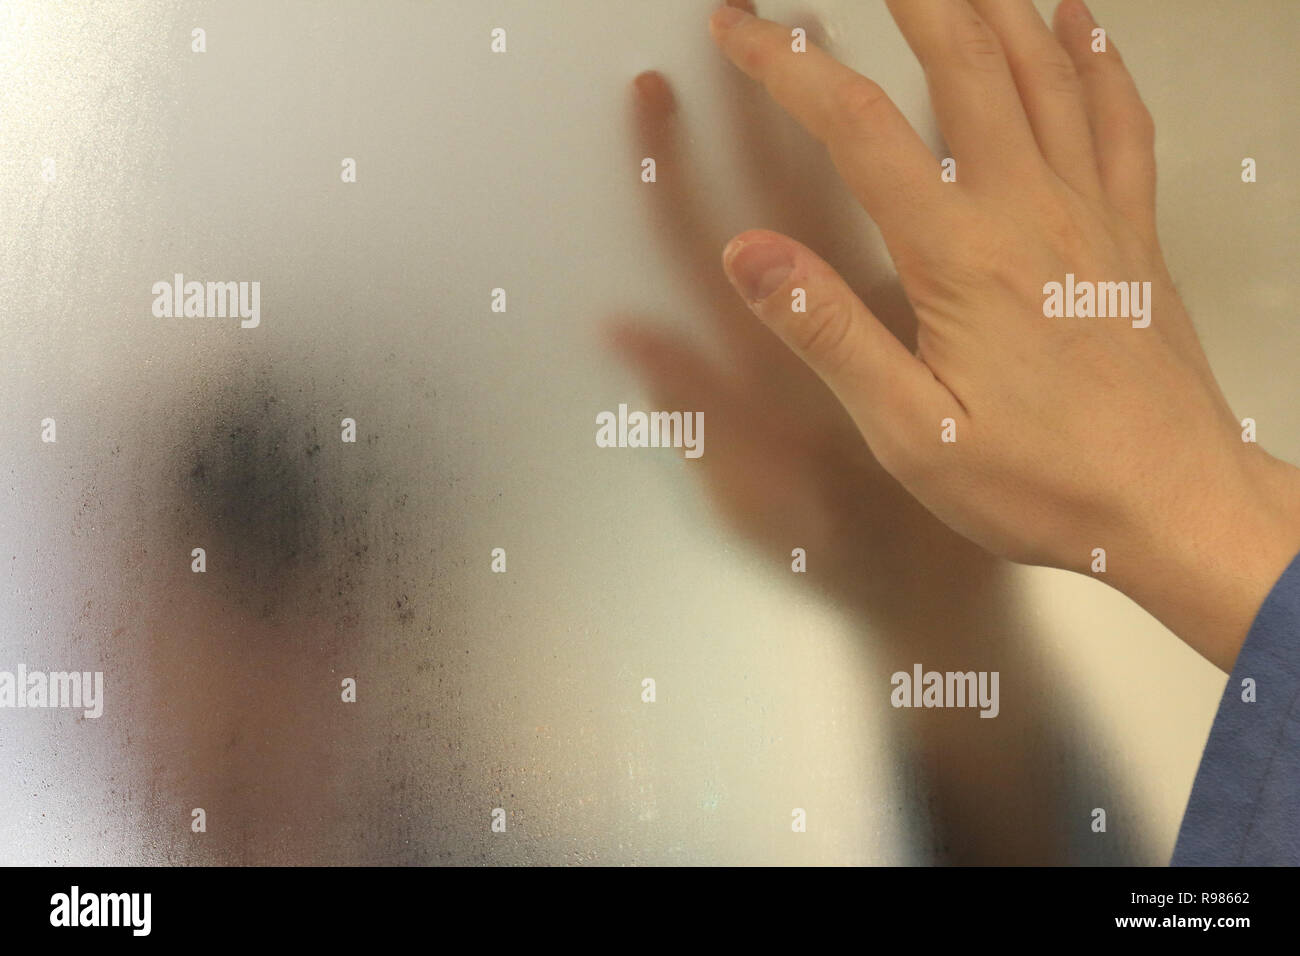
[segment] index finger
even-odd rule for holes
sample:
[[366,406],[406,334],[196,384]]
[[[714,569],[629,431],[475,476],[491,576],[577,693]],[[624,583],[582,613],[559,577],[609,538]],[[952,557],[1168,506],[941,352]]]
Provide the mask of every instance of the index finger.
[[881,86],[844,65],[810,43],[804,52],[794,52],[790,28],[725,6],[714,13],[709,23],[713,37],[724,54],[747,75],[761,83],[775,100],[828,149],[835,166],[891,244],[919,238],[922,222],[929,231],[953,195],[943,195],[937,160]]

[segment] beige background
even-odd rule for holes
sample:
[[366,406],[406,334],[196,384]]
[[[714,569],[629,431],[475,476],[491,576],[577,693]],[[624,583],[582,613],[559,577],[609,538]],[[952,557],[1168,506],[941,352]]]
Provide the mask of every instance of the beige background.
[[[659,68],[676,84],[696,154],[730,231],[763,223],[759,201],[729,173],[739,158],[721,90],[729,75],[705,32],[709,2],[6,2],[0,6],[0,466],[0,668],[104,670],[107,712],[98,722],[60,711],[0,711],[0,863],[304,862],[903,863],[971,858],[934,826],[933,767],[956,766],[954,825],[1045,861],[1166,863],[1224,678],[1118,593],[1061,571],[1014,569],[1003,603],[966,602],[911,622],[952,651],[952,666],[1003,671],[1003,727],[1028,726],[1020,748],[977,719],[944,724],[922,773],[907,735],[932,730],[888,706],[888,674],[913,662],[871,617],[827,599],[727,529],[680,457],[594,447],[595,412],[648,401],[638,381],[599,344],[599,323],[614,310],[636,309],[697,335],[704,326],[683,280],[650,231],[627,135],[627,84],[640,69]],[[1273,454],[1299,461],[1295,122],[1300,7],[1291,1],[1096,3],[1093,10],[1122,49],[1158,123],[1161,231],[1168,259],[1228,398]],[[938,149],[920,73],[882,5],[824,0],[813,5],[838,56],[879,80]],[[179,271],[198,279],[260,280],[263,324],[152,318],[150,285]],[[857,217],[862,254],[880,254],[870,223]],[[508,29],[509,54],[488,54],[491,27]],[[359,421],[357,446],[336,440],[342,416]],[[762,12],[794,22],[806,8],[772,2]],[[209,574],[188,572],[193,546],[208,548]],[[507,548],[509,573],[488,573],[491,548]],[[359,680],[358,704],[338,702],[344,676]],[[509,290],[508,314],[487,310],[493,287]],[[509,832],[489,833],[490,809],[507,808]],[[1108,833],[1087,830],[1092,807],[1108,809]],[[1259,161],[1259,183],[1239,182],[1243,156]],[[358,159],[358,183],[338,181],[343,156]],[[190,808],[208,811],[208,834],[190,833]],[[790,833],[791,808],[809,811],[808,833]],[[658,680],[658,703],[640,703],[641,678]],[[58,444],[38,441],[44,417],[58,420]],[[190,53],[192,27],[207,29],[208,53]],[[969,636],[1004,631],[1009,642],[987,647]],[[43,158],[57,160],[57,182],[41,180]]]

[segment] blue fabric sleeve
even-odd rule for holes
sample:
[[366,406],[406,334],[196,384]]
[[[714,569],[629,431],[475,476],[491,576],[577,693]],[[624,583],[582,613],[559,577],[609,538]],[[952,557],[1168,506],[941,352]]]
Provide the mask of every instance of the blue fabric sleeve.
[[[1193,786],[1172,859],[1172,866],[1273,865],[1300,865],[1300,555],[1296,556],[1272,589],[1253,622],[1224,691]],[[1246,682],[1253,681],[1255,701],[1249,703]]]

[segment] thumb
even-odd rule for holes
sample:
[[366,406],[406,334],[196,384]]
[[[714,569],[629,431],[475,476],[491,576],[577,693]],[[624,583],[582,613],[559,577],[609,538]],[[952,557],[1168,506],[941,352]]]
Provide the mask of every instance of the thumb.
[[723,252],[723,267],[733,286],[759,318],[826,383],[853,418],[882,465],[893,474],[910,450],[924,445],[919,436],[933,432],[942,418],[960,414],[961,405],[922,360],[912,354],[867,308],[832,267],[805,246],[781,234],[763,230],[751,230],[734,237]]

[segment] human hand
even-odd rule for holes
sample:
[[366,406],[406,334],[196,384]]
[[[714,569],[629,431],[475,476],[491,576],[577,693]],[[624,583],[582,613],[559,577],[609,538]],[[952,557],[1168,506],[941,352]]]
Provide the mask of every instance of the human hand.
[[[813,47],[793,53],[789,29],[729,7],[716,11],[710,25],[719,48],[827,148],[839,172],[880,228],[918,322],[916,353],[909,352],[826,262],[798,241],[762,229],[739,234],[723,252],[726,272],[753,310],[834,391],[883,467],[945,523],[982,546],[1012,560],[1089,572],[1096,547],[1107,551],[1106,580],[1131,596],[1217,665],[1229,669],[1261,600],[1300,545],[1300,473],[1242,440],[1164,263],[1156,236],[1154,135],[1151,120],[1117,51],[1091,52],[1093,20],[1080,0],[1065,0],[1050,31],[1028,0],[891,0],[890,10],[927,74],[935,111],[956,164],[957,182],[942,182],[939,163],[880,87]],[[1046,317],[1047,283],[1067,283],[1067,275],[1091,283],[1138,283],[1126,317]],[[792,309],[796,289],[805,290],[806,312]]]
[[[640,74],[632,86],[635,156],[655,156],[659,179],[645,191],[657,237],[686,275],[721,349],[711,351],[698,336],[670,331],[640,315],[625,317],[614,329],[614,344],[647,384],[656,407],[701,410],[709,424],[709,452],[693,464],[721,516],[761,552],[789,562],[793,546],[808,554],[809,584],[824,586],[837,601],[890,624],[879,632],[903,646],[946,644],[949,628],[925,624],[931,618],[951,621],[989,580],[1000,564],[943,525],[914,500],[875,460],[852,419],[826,385],[770,331],[754,321],[716,265],[716,252],[728,233],[684,141],[684,120],[669,82],[657,71]],[[832,169],[817,144],[807,139],[738,74],[726,91],[751,188],[772,224],[806,236],[850,265],[846,274],[886,324],[905,340],[915,334],[915,320],[897,282],[879,262],[853,261],[854,232]]]

